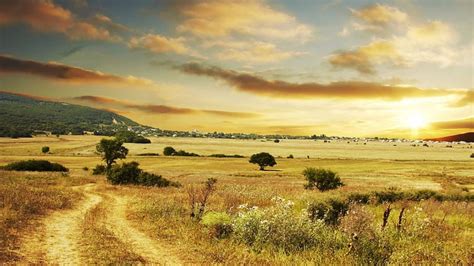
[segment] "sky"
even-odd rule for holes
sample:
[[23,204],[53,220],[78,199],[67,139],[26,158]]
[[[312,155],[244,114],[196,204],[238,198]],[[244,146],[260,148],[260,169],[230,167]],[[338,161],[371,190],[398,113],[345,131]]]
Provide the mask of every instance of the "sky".
[[300,135],[322,134],[339,136],[424,138],[449,135],[474,131],[474,20],[474,1],[470,0],[396,0],[392,1],[236,0],[145,0],[130,1],[106,0],[0,0],[0,90],[39,98],[72,103],[113,111],[146,125],[163,129]]

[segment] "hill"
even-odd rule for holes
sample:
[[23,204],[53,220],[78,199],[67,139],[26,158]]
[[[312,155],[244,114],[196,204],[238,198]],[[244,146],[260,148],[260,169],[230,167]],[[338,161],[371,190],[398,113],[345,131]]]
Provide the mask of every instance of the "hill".
[[427,140],[438,141],[457,142],[457,141],[474,142],[474,132],[468,132],[466,133],[460,134],[443,137],[431,139],[429,139]]
[[33,98],[16,94],[0,91],[0,120],[3,124],[0,128],[0,137],[25,137],[30,136],[35,132],[40,132],[45,131],[54,134],[81,134],[85,131],[95,132],[95,134],[104,135],[109,135],[118,130],[123,129],[129,126],[138,126],[139,124],[125,117],[112,112],[76,105],[60,102],[56,102]]

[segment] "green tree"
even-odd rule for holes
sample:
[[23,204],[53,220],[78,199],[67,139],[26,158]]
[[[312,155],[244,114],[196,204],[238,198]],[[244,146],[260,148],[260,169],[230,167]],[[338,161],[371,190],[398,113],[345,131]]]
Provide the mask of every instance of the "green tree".
[[51,149],[47,146],[43,146],[45,147],[42,147],[41,151],[43,152],[41,153],[45,153],[45,154],[49,152],[50,150]]
[[260,152],[262,153],[254,154],[250,157],[250,158],[249,162],[253,164],[257,164],[260,166],[260,170],[262,170],[263,171],[266,166],[270,166],[272,167],[277,164],[274,157],[270,154],[265,152]]
[[306,189],[312,189],[316,188],[321,191],[324,191],[334,189],[344,185],[341,181],[340,177],[334,172],[328,169],[318,169],[309,167],[311,168],[307,168],[302,172],[308,182],[305,186]]
[[165,147],[163,153],[166,156],[171,156],[175,154],[176,152],[176,151],[173,147],[167,146],[169,147]]
[[123,146],[123,142],[119,140],[115,139],[102,139],[98,145],[97,143],[96,150],[102,155],[102,159],[105,161],[107,170],[110,170],[112,166],[118,159],[125,159],[128,153],[128,149]]

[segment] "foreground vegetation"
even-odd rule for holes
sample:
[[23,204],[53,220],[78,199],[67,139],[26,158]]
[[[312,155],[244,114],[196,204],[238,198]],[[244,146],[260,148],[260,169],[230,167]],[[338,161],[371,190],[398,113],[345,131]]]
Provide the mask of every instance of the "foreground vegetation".
[[[228,151],[225,144],[220,145],[221,153],[206,147],[172,145],[204,155],[199,157],[187,156],[136,156],[144,151],[143,144],[122,144],[127,150],[123,159],[119,152],[108,170],[103,164],[102,175],[91,176],[90,170],[102,160],[95,153],[85,153],[88,149],[95,150],[98,139],[93,142],[86,142],[75,148],[74,141],[68,140],[59,145],[56,141],[38,143],[19,143],[18,155],[29,149],[38,153],[34,157],[42,156],[70,168],[69,174],[1,171],[2,193],[2,226],[12,233],[2,241],[2,261],[15,262],[16,248],[21,238],[33,230],[20,221],[41,217],[49,210],[71,209],[80,198],[92,193],[103,201],[89,210],[84,217],[82,234],[79,239],[87,247],[80,250],[88,259],[85,263],[147,263],[149,259],[124,240],[116,226],[124,226],[111,218],[120,206],[125,207],[124,216],[130,223],[127,228],[144,232],[148,237],[161,243],[166,251],[181,258],[183,262],[202,264],[218,263],[239,264],[403,264],[472,264],[474,260],[471,241],[474,234],[472,189],[474,182],[469,159],[448,161],[430,160],[329,159],[281,158],[280,154],[290,154],[286,141],[278,144],[280,148],[271,152],[278,164],[270,171],[259,171],[258,166],[249,163],[249,156],[260,151],[246,152],[242,150]],[[155,176],[164,175],[169,182],[179,182],[182,186],[128,186],[135,183],[122,178],[140,179],[141,172]],[[27,206],[36,206],[29,196],[15,197],[25,190],[30,194],[39,189],[52,192],[41,192],[36,198],[49,199],[48,203],[41,203],[45,211],[30,215]],[[154,140],[146,150],[150,155],[161,151],[170,144]],[[98,182],[91,191],[78,191],[72,186],[92,181]],[[0,165],[32,157],[31,156],[0,156]],[[107,170],[120,177],[122,186],[115,186],[112,180],[107,180]],[[224,156],[210,157],[206,154],[235,154],[246,154],[245,158]],[[41,147],[46,145],[52,148],[53,154],[42,154]],[[452,147],[449,151],[469,154],[473,151]],[[402,150],[403,148],[386,145],[386,149]],[[291,154],[302,154],[301,150],[292,150]],[[426,150],[419,156],[432,156]],[[57,192],[65,193],[66,197],[58,196]],[[329,145],[327,153],[334,152]],[[14,208],[13,202],[21,202]],[[23,211],[28,214],[16,216]]]
[[0,261],[15,261],[20,259],[20,254],[14,251],[18,249],[20,236],[33,233],[34,231],[33,227],[35,219],[45,215],[52,210],[61,210],[71,208],[81,197],[80,193],[74,191],[69,187],[72,185],[78,185],[89,181],[84,178],[66,178],[62,175],[57,173],[26,173],[6,171],[0,171]]

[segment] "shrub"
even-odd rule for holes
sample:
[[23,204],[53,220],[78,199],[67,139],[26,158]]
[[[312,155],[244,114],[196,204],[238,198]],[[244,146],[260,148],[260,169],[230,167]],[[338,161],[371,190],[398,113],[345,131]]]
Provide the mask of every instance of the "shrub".
[[44,148],[43,146],[41,150],[42,152],[43,153],[47,153],[51,150],[50,149],[48,146],[44,146]]
[[187,188],[187,193],[189,198],[190,210],[190,218],[200,221],[204,213],[209,199],[211,195],[215,192],[216,188],[217,179],[213,178],[208,178],[208,180],[204,182],[203,186],[200,189],[192,185]]
[[404,199],[405,199],[405,193],[394,188],[390,188],[384,191],[378,191],[374,192],[374,196],[376,200],[376,202],[380,204],[385,203],[390,203]]
[[338,224],[340,218],[344,216],[348,212],[349,204],[345,201],[338,199],[330,199],[324,202],[315,202],[308,205],[307,211],[309,218],[314,221],[317,220],[321,220],[325,223],[330,225],[334,225]]
[[223,212],[207,212],[202,218],[201,223],[210,229],[210,235],[215,238],[220,239],[227,238],[233,232],[232,225],[232,219],[227,213]]
[[136,184],[147,186],[166,187],[170,186],[179,187],[180,185],[179,183],[168,180],[164,178],[160,175],[158,175],[146,172],[142,172],[138,177]]
[[[328,230],[322,222],[313,222],[309,220],[305,213],[295,213],[292,202],[278,197],[273,199],[275,205],[269,208],[261,209],[254,207],[241,206],[239,212],[234,220],[234,232],[233,236],[237,241],[252,247],[255,250],[259,251],[267,247],[279,251],[283,251],[288,253],[292,252],[305,250],[317,246],[333,244],[339,239],[334,235],[338,233],[333,230]],[[339,246],[343,246],[342,241]]]
[[288,156],[286,157],[289,159],[293,159],[295,157],[291,154]]
[[470,156],[470,158],[474,158],[474,154],[473,152]]
[[124,143],[132,143],[147,144],[152,142],[148,139],[142,136],[130,131],[120,131],[115,134],[116,139],[117,139]]
[[254,154],[250,157],[250,158],[249,162],[253,164],[258,164],[261,170],[263,171],[266,166],[270,166],[272,167],[277,164],[274,157],[270,154],[265,152],[260,152],[262,153]]
[[25,161],[20,161],[11,163],[3,167],[5,170],[22,171],[42,171],[63,172],[67,172],[70,170],[69,169],[60,164],[56,163],[52,163],[48,161],[44,160],[29,160]]
[[425,200],[431,199],[437,197],[438,193],[434,191],[430,190],[419,190],[405,196],[410,200],[416,201]]
[[89,168],[85,166],[86,167],[81,168],[85,171],[89,171]]
[[166,156],[171,156],[175,154],[176,152],[176,151],[173,147],[167,146],[169,147],[165,147],[163,151],[163,154]]
[[325,191],[337,188],[344,185],[341,181],[340,177],[334,172],[328,169],[323,169],[307,168],[302,172],[308,182],[305,186],[306,189],[312,189],[316,188],[321,191]]
[[180,186],[179,183],[175,182],[165,179],[161,176],[146,172],[139,168],[139,163],[135,162],[130,162],[128,163],[124,163],[121,165],[116,165],[111,168],[107,173],[107,178],[111,183],[115,185],[120,184],[132,184],[148,186],[164,187],[171,186]]
[[116,165],[111,168],[108,172],[107,174],[107,178],[111,183],[115,185],[118,184],[133,184],[137,183],[139,175],[143,172],[142,171],[139,167],[139,163],[135,162],[130,162],[128,163],[124,163],[121,165]]
[[104,165],[96,165],[96,167],[92,170],[92,174],[95,175],[101,175],[106,173],[106,166]]
[[351,203],[368,204],[370,201],[371,196],[370,194],[360,193],[351,193],[347,198],[347,200]]
[[176,156],[183,156],[198,157],[199,155],[195,153],[189,152],[187,152],[183,150],[180,150],[171,155]]
[[274,142],[275,143],[280,143],[280,140],[279,139],[275,139]]

